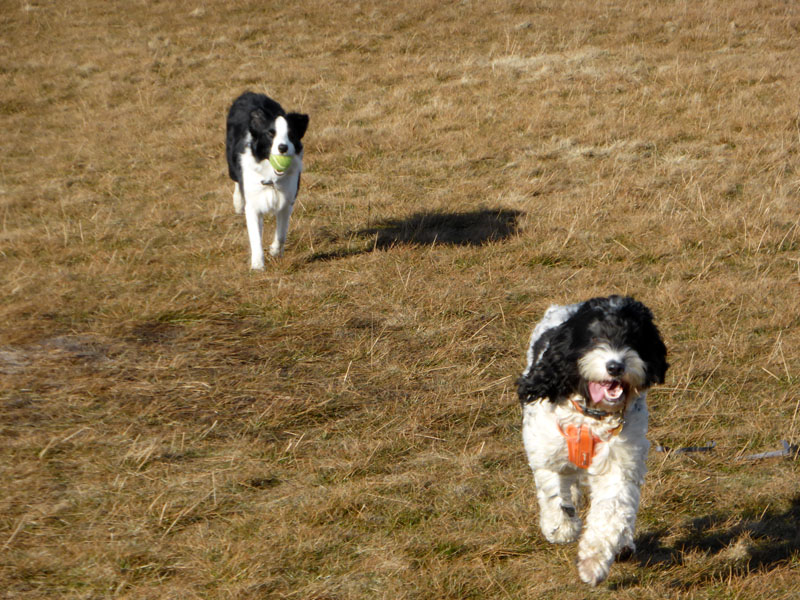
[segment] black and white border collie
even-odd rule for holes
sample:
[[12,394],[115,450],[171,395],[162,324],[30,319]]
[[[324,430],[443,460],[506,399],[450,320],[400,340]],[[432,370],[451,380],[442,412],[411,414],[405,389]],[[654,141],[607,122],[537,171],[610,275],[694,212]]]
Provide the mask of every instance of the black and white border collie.
[[[646,395],[651,384],[663,383],[667,367],[666,350],[649,308],[630,297],[609,296],[565,306],[551,306],[533,330],[527,353],[527,366],[519,381],[518,393],[523,409],[523,442],[536,483],[541,531],[551,543],[567,543],[578,539],[578,573],[583,582],[595,585],[605,580],[617,553],[635,550],[633,539],[649,444],[646,438],[648,419]],[[588,486],[590,501],[584,525],[578,513],[581,506],[581,489]]]
[[[230,177],[234,181],[233,204],[237,214],[245,213],[247,228],[251,251],[251,269],[264,269],[262,238],[264,214],[270,213],[276,216],[276,230],[269,252],[273,256],[282,256],[288,230],[289,222],[298,190],[303,163],[303,146],[301,141],[306,131],[309,121],[308,115],[292,112],[287,114],[279,104],[265,95],[251,92],[246,92],[233,102],[227,117],[226,154]],[[289,166],[279,171],[269,160],[271,154],[292,158]]]

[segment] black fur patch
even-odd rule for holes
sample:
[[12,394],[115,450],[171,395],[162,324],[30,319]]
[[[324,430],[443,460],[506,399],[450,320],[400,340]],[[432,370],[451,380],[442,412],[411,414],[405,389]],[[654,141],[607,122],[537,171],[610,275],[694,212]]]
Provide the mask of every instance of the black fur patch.
[[630,348],[637,352],[645,364],[646,376],[644,386],[648,387],[656,383],[663,383],[668,366],[666,359],[667,352],[650,310],[643,304],[629,297],[622,297],[616,296],[594,298],[584,302],[572,316],[559,325],[544,332],[534,345],[534,363],[526,375],[518,380],[518,395],[522,404],[542,398],[555,402],[565,399],[576,393],[585,393],[585,383],[580,375],[578,360],[599,343],[603,342],[614,348]]
[[229,110],[226,125],[226,155],[231,179],[242,185],[242,177],[240,156],[245,151],[249,132],[251,138],[250,145],[254,158],[259,162],[266,160],[269,156],[275,134],[275,119],[282,115],[289,125],[289,138],[295,146],[296,153],[300,154],[303,148],[301,140],[307,129],[309,121],[308,115],[294,112],[286,113],[280,104],[265,95],[247,91],[235,100]]

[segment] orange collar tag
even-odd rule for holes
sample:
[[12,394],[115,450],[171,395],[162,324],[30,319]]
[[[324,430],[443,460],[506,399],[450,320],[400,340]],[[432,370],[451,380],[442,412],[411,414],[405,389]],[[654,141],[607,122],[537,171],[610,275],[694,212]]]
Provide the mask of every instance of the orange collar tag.
[[566,431],[559,426],[560,431],[567,441],[568,453],[568,460],[580,468],[586,469],[591,465],[595,450],[596,443],[603,440],[593,435],[589,427],[582,425],[579,428],[573,425],[566,425]]

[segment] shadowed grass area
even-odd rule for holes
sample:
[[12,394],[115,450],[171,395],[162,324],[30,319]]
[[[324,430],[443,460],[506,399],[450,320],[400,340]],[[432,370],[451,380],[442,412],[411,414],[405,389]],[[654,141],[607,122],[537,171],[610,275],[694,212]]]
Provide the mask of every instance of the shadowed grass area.
[[405,219],[391,219],[381,222],[370,228],[359,230],[358,235],[375,236],[375,247],[381,249],[389,248],[398,244],[427,245],[439,244],[450,245],[470,245],[479,246],[490,242],[501,241],[515,234],[518,228],[517,223],[521,213],[517,211],[502,209],[493,210],[484,209],[479,211],[456,213],[427,213],[415,214]]
[[371,251],[388,249],[400,245],[431,245],[479,246],[489,243],[503,240],[517,233],[521,212],[505,209],[483,209],[461,213],[418,213],[404,219],[389,219],[379,222],[372,226],[347,234],[347,240],[343,240],[333,233],[325,236],[325,241],[339,244],[346,243],[346,247],[314,253],[309,257],[308,262],[348,257]]

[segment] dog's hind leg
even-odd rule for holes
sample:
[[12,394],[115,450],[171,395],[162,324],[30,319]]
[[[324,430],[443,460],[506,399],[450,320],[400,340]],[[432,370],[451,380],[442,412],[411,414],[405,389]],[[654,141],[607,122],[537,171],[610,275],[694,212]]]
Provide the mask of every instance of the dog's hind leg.
[[577,475],[560,474],[561,491],[560,495],[561,499],[561,509],[570,517],[574,517],[581,506],[582,498]]
[[288,234],[289,222],[293,207],[290,203],[289,205],[276,212],[276,227],[273,241],[270,247],[270,254],[274,257],[278,257],[283,255],[285,243]]
[[568,543],[577,539],[582,527],[582,521],[577,515],[577,482],[575,476],[567,475],[562,475],[548,469],[537,469],[534,473],[540,512],[540,527],[546,539],[552,543]]
[[236,181],[233,194],[233,203],[234,209],[236,214],[243,214],[245,204],[243,195],[242,195],[239,183]]

